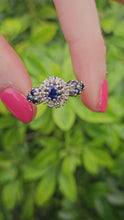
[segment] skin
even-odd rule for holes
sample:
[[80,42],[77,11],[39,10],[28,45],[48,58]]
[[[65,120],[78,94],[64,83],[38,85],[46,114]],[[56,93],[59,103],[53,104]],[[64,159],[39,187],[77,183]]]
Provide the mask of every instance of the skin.
[[[71,0],[53,0],[57,11],[58,16],[65,38],[68,43],[74,71],[75,75],[78,80],[82,80],[86,84],[87,88],[81,97],[82,102],[90,109],[97,112],[100,111],[99,106],[99,97],[101,85],[106,75],[106,65],[105,58],[106,50],[99,23],[99,20],[95,2],[94,0],[77,0],[79,1]],[[28,92],[32,87],[32,83],[27,71],[24,65],[18,56],[12,48],[7,42],[1,34],[0,37],[0,93],[4,88],[11,87],[16,89],[26,96]],[[35,117],[36,111],[36,107],[37,106],[33,105],[33,114]],[[124,0],[118,0],[122,3],[124,3]]]

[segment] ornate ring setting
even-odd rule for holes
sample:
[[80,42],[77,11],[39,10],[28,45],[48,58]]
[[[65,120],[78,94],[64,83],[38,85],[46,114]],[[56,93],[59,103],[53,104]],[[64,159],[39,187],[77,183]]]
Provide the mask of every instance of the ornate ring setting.
[[41,104],[39,103],[47,104],[48,107],[52,107],[55,106],[55,108],[59,108],[60,106],[65,104],[68,99],[69,96],[74,97],[75,97],[80,94],[84,89],[85,85],[81,82],[83,81],[80,82],[73,80],[66,82],[62,79],[57,77],[51,76],[49,78],[44,80],[42,85],[41,83],[40,86],[41,87],[36,87],[31,89],[26,98],[28,101],[34,104]]

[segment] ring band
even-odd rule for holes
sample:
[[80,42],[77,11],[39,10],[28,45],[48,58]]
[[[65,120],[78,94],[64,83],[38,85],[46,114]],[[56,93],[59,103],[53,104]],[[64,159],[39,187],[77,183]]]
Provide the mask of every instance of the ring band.
[[39,103],[47,104],[48,107],[52,107],[59,108],[60,106],[65,104],[68,99],[69,96],[74,97],[75,97],[80,94],[84,90],[85,86],[82,82],[81,80],[80,82],[73,80],[69,80],[71,81],[66,82],[62,79],[57,77],[51,76],[49,78],[44,80],[42,85],[41,83],[40,86],[41,87],[36,87],[31,89],[26,98],[28,101],[34,104],[41,104]]

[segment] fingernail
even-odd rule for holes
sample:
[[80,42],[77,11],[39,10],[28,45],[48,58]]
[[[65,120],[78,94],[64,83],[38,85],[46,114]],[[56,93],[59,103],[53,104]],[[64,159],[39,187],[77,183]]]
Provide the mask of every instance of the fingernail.
[[28,122],[32,121],[33,115],[33,108],[31,104],[32,103],[30,103],[26,100],[25,96],[15,89],[11,88],[7,88],[5,89],[1,92],[0,97],[2,101],[4,104],[15,117],[24,123],[30,123]]
[[107,107],[108,93],[108,88],[107,79],[105,78],[102,83],[101,86],[100,96],[99,107],[101,112],[104,113],[105,112]]

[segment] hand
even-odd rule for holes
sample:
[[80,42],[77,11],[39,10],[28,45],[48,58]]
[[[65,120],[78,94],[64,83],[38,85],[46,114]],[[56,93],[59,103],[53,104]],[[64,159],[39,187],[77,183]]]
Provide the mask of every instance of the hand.
[[[81,98],[82,102],[90,109],[97,112],[105,112],[107,104],[107,99],[108,95],[106,75],[106,70],[105,53],[106,51],[103,38],[101,33],[98,16],[94,0],[54,0],[55,7],[56,7],[58,16],[65,38],[69,44],[69,48],[72,60],[73,68],[76,76],[78,80],[82,80],[86,84],[86,89]],[[28,92],[32,87],[31,81],[29,76],[22,62],[15,52],[2,36],[0,34],[0,95],[1,99],[6,106],[10,111],[15,116],[24,123],[28,123],[33,120],[36,114],[36,106],[28,102],[25,98]],[[120,0],[120,2],[124,3],[124,0]]]

